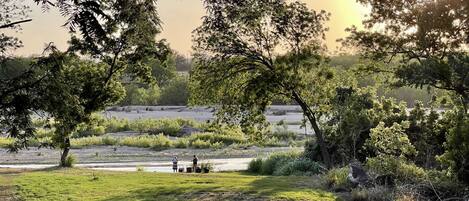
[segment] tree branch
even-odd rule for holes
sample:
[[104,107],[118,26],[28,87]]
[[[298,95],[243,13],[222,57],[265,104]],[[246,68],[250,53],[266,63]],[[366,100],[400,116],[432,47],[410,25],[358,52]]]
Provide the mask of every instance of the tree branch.
[[3,25],[0,26],[0,29],[8,28],[13,26],[19,24],[32,21],[32,19],[26,19],[28,20],[23,20],[10,23]]

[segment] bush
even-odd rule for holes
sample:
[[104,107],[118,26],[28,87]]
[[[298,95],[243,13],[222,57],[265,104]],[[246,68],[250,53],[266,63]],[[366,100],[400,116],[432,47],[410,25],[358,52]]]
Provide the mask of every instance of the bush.
[[130,130],[129,123],[127,119],[118,119],[114,117],[107,120],[106,131],[106,133],[110,133],[119,132],[128,131]]
[[106,132],[106,125],[107,121],[101,115],[97,114],[92,114],[90,119],[89,122],[79,124],[73,134],[74,137],[84,137],[97,136],[104,135]]
[[189,82],[187,76],[180,76],[170,81],[167,86],[163,87],[160,98],[159,99],[159,104],[162,105],[187,105],[189,97],[189,86],[188,88]]
[[213,143],[209,141],[206,141],[198,139],[196,140],[191,142],[190,146],[193,148],[200,149],[212,148],[213,149],[219,149],[223,147],[223,143],[219,142],[215,142]]
[[266,159],[262,162],[261,170],[261,174],[268,175],[272,175],[275,171],[276,170],[280,168],[284,165],[290,162],[299,158],[301,153],[297,152],[281,152],[279,153],[274,153],[272,154]]
[[190,142],[192,144],[196,141],[203,141],[211,143],[222,143],[225,145],[230,145],[236,143],[245,143],[247,140],[244,138],[235,135],[219,134],[213,133],[209,133],[205,132],[207,133],[199,133],[193,134],[187,138]]
[[119,144],[123,146],[140,147],[144,148],[148,148],[159,149],[168,148],[172,146],[172,141],[168,138],[162,134],[154,136],[146,135],[145,135],[133,137],[127,137],[122,139]]
[[190,144],[189,140],[186,138],[179,138],[179,140],[178,138],[174,144],[174,147],[177,148],[188,148]]
[[405,182],[420,182],[426,179],[427,175],[424,169],[419,167],[412,163],[408,162],[404,159],[401,159],[390,156],[378,156],[380,157],[368,158],[366,165],[369,170],[377,174],[382,175],[391,174],[395,176],[398,181]]
[[340,189],[347,189],[351,187],[347,177],[349,172],[349,167],[345,167],[341,168],[336,168],[330,169],[327,173],[323,175],[323,180],[328,188],[335,190]]
[[210,171],[213,171],[214,170],[214,166],[213,164],[209,162],[204,162],[206,163],[201,163],[201,168],[202,170],[207,169]]
[[76,157],[73,155],[71,154],[67,156],[64,164],[61,165],[64,167],[73,167],[74,165],[77,161]]
[[289,130],[288,129],[287,125],[284,124],[283,126],[276,126],[271,134],[271,136],[276,138],[280,140],[288,141],[295,140],[297,136],[298,135],[294,132]]
[[262,167],[263,161],[263,159],[261,158],[257,158],[252,160],[251,161],[248,165],[248,167],[247,171],[253,173],[260,173]]
[[140,132],[141,133],[158,134],[162,133],[166,135],[179,137],[180,132],[183,126],[187,125],[191,126],[195,126],[197,125],[195,121],[191,120],[182,119],[178,118],[179,119],[139,119],[132,122],[131,122],[129,126],[131,130]]
[[[113,140],[109,139],[112,137],[104,137],[91,136],[93,137],[89,137],[77,138],[71,139],[71,146],[74,148],[82,148],[88,146],[111,145],[117,144],[117,140]],[[109,143],[113,142],[114,144],[105,144],[103,141],[104,138],[106,138],[106,142]]]
[[5,137],[0,137],[0,147],[3,148],[7,148],[11,146],[14,142],[14,139],[13,138]]
[[274,171],[273,175],[286,176],[292,175],[299,176],[308,176],[317,174],[321,173],[324,168],[320,166],[317,162],[312,161],[308,159],[297,159],[295,160],[287,163],[276,170]]

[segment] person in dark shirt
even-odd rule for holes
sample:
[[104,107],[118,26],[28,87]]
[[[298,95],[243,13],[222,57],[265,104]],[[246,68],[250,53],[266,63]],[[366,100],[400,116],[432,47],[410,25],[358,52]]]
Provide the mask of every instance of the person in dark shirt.
[[178,166],[178,161],[177,156],[175,156],[172,161],[173,167],[173,172],[177,172]]
[[194,173],[197,167],[198,159],[196,155],[194,155],[193,158],[193,169]]

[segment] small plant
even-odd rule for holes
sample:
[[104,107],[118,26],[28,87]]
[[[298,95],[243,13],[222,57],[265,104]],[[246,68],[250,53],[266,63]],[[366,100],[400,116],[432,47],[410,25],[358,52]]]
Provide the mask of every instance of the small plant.
[[201,167],[202,171],[204,171],[206,173],[210,172],[214,170],[214,166],[213,164],[209,162],[204,162],[206,163],[201,163]]
[[136,169],[137,172],[143,172],[144,171],[144,167],[142,166],[137,166]]
[[100,179],[99,178],[93,171],[92,176],[90,180],[92,181],[96,181]]
[[347,189],[351,186],[347,179],[349,171],[349,167],[343,167],[341,168],[334,168],[330,170],[325,174],[324,174],[322,178],[328,188],[335,190],[342,189]]
[[64,167],[73,167],[74,165],[77,161],[76,157],[73,155],[71,154],[68,156],[67,157],[64,164],[61,165]]

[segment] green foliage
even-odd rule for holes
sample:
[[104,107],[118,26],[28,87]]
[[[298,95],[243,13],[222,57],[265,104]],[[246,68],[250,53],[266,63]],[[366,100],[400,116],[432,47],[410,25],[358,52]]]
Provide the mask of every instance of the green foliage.
[[405,134],[405,129],[409,127],[408,122],[403,122],[403,124],[394,123],[391,127],[385,127],[384,122],[380,122],[377,127],[371,129],[370,138],[366,142],[366,146],[376,154],[380,156],[382,155],[398,157],[404,158],[407,156],[411,156],[416,154],[415,148],[410,142],[406,133]]
[[145,135],[133,137],[127,137],[122,139],[119,143],[120,145],[125,146],[138,147],[147,148],[151,148],[157,150],[166,149],[171,147],[172,145],[172,141],[168,138],[162,134],[158,134],[160,135]]
[[160,97],[161,91],[158,85],[152,85],[145,87],[139,87],[139,85],[134,84],[130,84],[125,87],[126,91],[126,94],[124,98],[118,103],[121,105],[157,105]]
[[445,149],[445,153],[438,159],[450,168],[457,176],[459,180],[469,185],[469,118],[465,115],[460,112],[451,114],[451,111],[448,117],[454,117],[453,121],[453,126],[450,130],[447,136],[446,141],[444,145]]
[[243,143],[247,142],[245,138],[238,136],[228,135],[221,133],[195,133],[188,137],[187,138],[191,144],[195,141],[202,141],[210,143],[215,143],[219,142],[228,145],[236,143],[240,144]]
[[126,119],[122,119],[114,118],[115,117],[107,119],[106,126],[106,131],[104,132],[108,133],[119,132],[128,131],[130,130],[129,121]]
[[261,158],[258,158],[254,159],[249,162],[247,171],[251,173],[261,173],[262,163],[263,165],[263,159]]
[[418,166],[419,165],[428,168],[437,166],[436,156],[443,154],[444,150],[443,144],[447,141],[445,136],[449,129],[445,122],[447,117],[446,118],[442,115],[438,114],[433,108],[428,111],[423,108],[423,103],[417,102],[415,106],[408,116],[409,126],[406,130],[408,136],[410,141],[415,147],[417,152],[416,156],[412,158]]
[[[327,141],[329,142],[329,149],[332,154],[331,156],[336,164],[346,164],[355,159],[364,160],[366,157],[366,153],[361,150],[366,140],[369,136],[370,128],[374,127],[369,112],[373,105],[372,96],[364,90],[364,92],[360,92],[352,88],[337,88],[335,96],[332,100],[332,108],[330,112],[331,117],[324,126]],[[309,150],[310,152],[314,150]]]
[[106,120],[99,115],[95,114],[91,116],[89,122],[79,124],[72,135],[75,137],[80,137],[97,136],[104,135],[106,132]]
[[177,148],[188,148],[190,145],[190,141],[186,138],[178,138],[174,143],[174,147]]
[[423,168],[419,167],[412,163],[405,160],[390,156],[377,156],[379,157],[369,158],[367,161],[366,165],[369,170],[379,175],[383,175],[390,174],[395,176],[398,181],[405,182],[422,182],[427,178],[427,174]]
[[266,175],[273,175],[275,171],[292,161],[296,160],[300,157],[300,153],[296,152],[281,152],[277,153],[274,153],[270,155],[264,160],[263,160],[260,173]]
[[159,99],[159,104],[162,105],[187,105],[189,98],[190,95],[189,90],[189,81],[187,77],[188,76],[182,75],[180,76],[175,77],[177,78],[171,80],[167,85],[162,88],[161,95]]
[[331,189],[348,189],[350,186],[350,182],[348,181],[349,167],[345,166],[347,167],[338,168],[334,168],[327,171],[322,177],[326,186]]
[[294,175],[297,176],[315,175],[321,173],[322,173],[323,169],[324,169],[319,163],[312,161],[308,159],[297,159],[287,163],[276,169],[273,173],[273,175],[286,176]]
[[66,159],[64,165],[63,163],[63,167],[72,167],[76,164],[77,160],[75,156],[71,154],[72,155],[68,155]]
[[196,126],[196,125],[195,121],[182,119],[178,118],[180,119],[138,119],[130,122],[129,125],[129,129],[135,131],[142,133],[156,134],[163,133],[166,135],[173,136],[179,136],[181,131],[182,127],[186,125],[191,126]]

